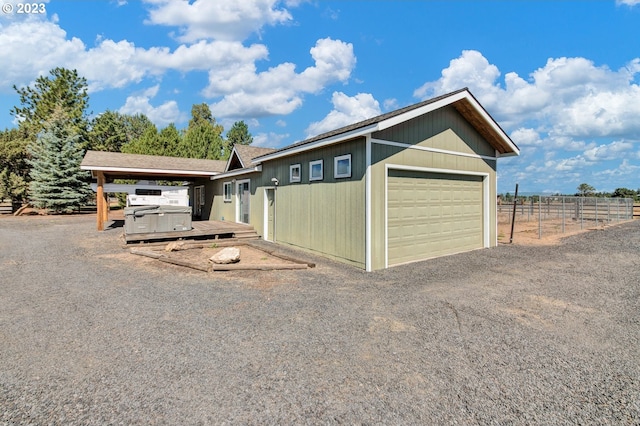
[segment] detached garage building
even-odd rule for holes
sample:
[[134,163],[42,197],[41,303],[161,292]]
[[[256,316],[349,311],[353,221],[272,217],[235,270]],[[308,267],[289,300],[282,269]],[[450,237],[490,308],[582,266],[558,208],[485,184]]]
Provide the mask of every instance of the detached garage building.
[[213,192],[210,220],[231,220],[251,224],[264,239],[304,249],[371,271],[421,260],[497,245],[496,214],[496,170],[498,157],[519,155],[519,149],[467,89],[463,89],[323,134],[278,150],[248,153],[246,147],[235,147],[223,173],[212,177],[206,192]]

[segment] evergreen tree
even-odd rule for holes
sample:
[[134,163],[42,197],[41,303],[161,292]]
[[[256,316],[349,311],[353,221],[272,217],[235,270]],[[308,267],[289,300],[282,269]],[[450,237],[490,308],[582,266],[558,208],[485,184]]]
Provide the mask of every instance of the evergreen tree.
[[159,144],[163,147],[161,155],[168,156],[179,156],[178,151],[182,138],[180,132],[172,122],[169,125],[161,130],[158,136],[159,140]]
[[182,139],[177,151],[177,155],[183,157],[206,159],[223,159],[224,155],[224,142],[222,137],[223,127],[215,122],[208,105],[204,103],[192,106],[192,117]]
[[60,110],[64,112],[68,125],[82,139],[80,143],[86,144],[88,125],[87,111],[89,101],[87,80],[79,76],[76,70],[70,70],[63,68],[56,68],[49,71],[50,77],[42,76],[36,79],[34,85],[22,88],[14,87],[20,98],[21,107],[15,107],[10,111],[20,122],[20,126],[28,132],[30,141],[35,141],[37,136],[49,122],[55,110]]
[[157,155],[163,155],[164,151],[164,145],[160,142],[157,129],[155,125],[152,124],[147,127],[141,135],[121,147],[121,152],[126,153],[134,154]]
[[240,122],[235,122],[231,128],[227,133],[227,139],[225,145],[225,158],[228,158],[232,150],[234,145],[250,145],[253,141],[253,136],[249,133],[248,128],[244,121],[238,121]]
[[122,114],[108,110],[93,119],[91,123],[91,129],[89,132],[89,149],[101,151],[120,152],[122,146],[128,142],[127,127],[126,117]]
[[70,121],[62,108],[52,111],[50,123],[45,124],[45,130],[39,134],[37,140],[27,148],[32,157],[27,161],[31,165],[30,180],[31,201],[38,207],[51,210],[56,213],[71,212],[77,209],[93,194],[87,182],[88,174],[79,168],[84,153],[80,143],[80,136],[76,127]]
[[28,144],[28,136],[24,129],[10,129],[0,133],[0,199],[10,199],[14,206],[18,206],[27,199],[28,191],[29,165],[27,162],[28,153],[26,148]]

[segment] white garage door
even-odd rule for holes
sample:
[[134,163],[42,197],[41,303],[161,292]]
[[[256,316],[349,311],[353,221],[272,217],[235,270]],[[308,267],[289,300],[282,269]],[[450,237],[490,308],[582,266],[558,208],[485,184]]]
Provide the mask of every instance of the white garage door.
[[476,176],[396,170],[389,170],[388,185],[388,240],[387,245],[389,266],[393,265],[471,250],[483,247],[483,176]]

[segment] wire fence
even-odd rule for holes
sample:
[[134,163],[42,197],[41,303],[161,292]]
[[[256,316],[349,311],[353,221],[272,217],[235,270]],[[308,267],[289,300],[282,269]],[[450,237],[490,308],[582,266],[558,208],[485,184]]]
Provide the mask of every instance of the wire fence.
[[[604,226],[633,219],[633,199],[624,198],[581,197],[569,196],[536,196],[517,199],[515,213],[515,227],[522,223],[528,232],[537,232],[539,238],[549,234],[567,233]],[[511,224],[514,219],[514,206],[513,201],[503,202],[497,206],[499,224]]]

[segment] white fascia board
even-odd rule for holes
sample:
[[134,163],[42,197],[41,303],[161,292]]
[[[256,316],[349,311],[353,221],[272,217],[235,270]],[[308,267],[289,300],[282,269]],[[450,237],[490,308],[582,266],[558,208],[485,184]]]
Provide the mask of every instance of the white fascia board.
[[379,123],[379,130],[383,130],[394,126],[420,116],[431,112],[451,104],[459,100],[466,98],[470,99],[471,98],[466,91],[465,91],[440,100],[409,111],[405,113],[392,117]]
[[232,177],[249,173],[260,172],[262,171],[262,165],[258,165],[254,167],[246,169],[238,169],[228,172],[218,174],[214,176],[211,176],[210,180],[216,180],[225,178]]
[[476,111],[514,152],[506,154],[501,154],[501,156],[515,156],[519,155],[520,151],[512,142],[509,137],[500,127],[495,121],[468,91],[464,91],[440,100],[426,105],[380,122],[378,130],[383,130],[425,114],[429,113],[438,109],[452,104],[463,99],[468,100]]
[[483,118],[491,127],[512,150],[513,152],[505,154],[500,155],[506,157],[509,156],[517,156],[521,153],[518,147],[514,145],[510,138],[502,129],[497,123],[486,111],[478,102],[473,96],[468,95],[464,97],[472,104],[472,105],[478,114],[480,114]]
[[356,137],[365,136],[373,132],[378,130],[378,123],[360,128],[344,133],[310,143],[302,145],[271,154],[259,157],[259,161],[263,162],[303,152],[342,142]]
[[135,173],[150,174],[169,174],[184,175],[207,176],[215,176],[221,172],[210,172],[200,171],[182,170],[160,169],[125,168],[121,167],[112,167],[90,166],[81,166],[81,170],[111,172]]

